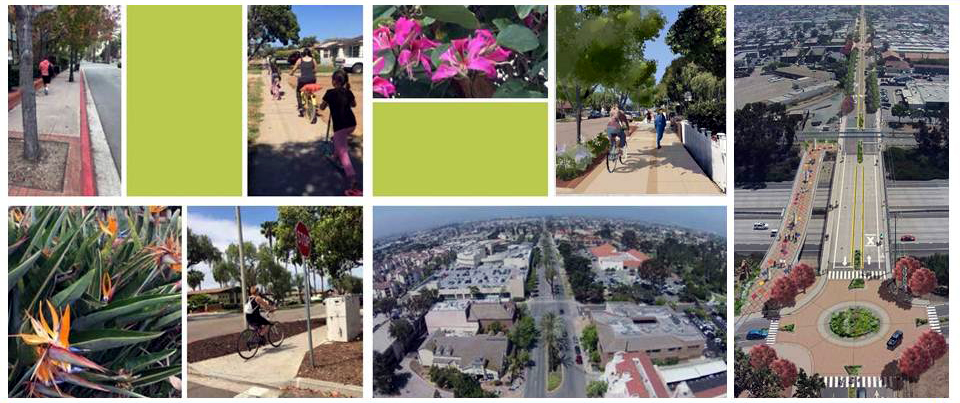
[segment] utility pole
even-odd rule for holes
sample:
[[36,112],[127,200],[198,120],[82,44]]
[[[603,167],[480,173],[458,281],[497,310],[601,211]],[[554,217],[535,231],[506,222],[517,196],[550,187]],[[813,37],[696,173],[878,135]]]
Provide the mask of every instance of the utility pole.
[[[239,261],[240,269],[239,267],[241,282],[241,289],[242,299],[241,304],[245,304],[247,300],[247,289],[245,276],[243,239],[242,230],[242,224],[240,207],[236,205],[236,219],[239,242]],[[249,325],[246,319],[246,315],[243,315],[244,325],[245,330]]]

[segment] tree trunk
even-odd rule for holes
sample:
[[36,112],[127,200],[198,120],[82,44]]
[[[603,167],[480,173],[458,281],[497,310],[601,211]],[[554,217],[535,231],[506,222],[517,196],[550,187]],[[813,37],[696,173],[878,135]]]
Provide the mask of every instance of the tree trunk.
[[575,84],[575,92],[576,108],[575,106],[576,114],[576,132],[577,144],[581,144],[581,124],[582,116],[581,118],[582,110],[582,102],[580,94],[580,84]]
[[74,67],[76,63],[76,51],[71,49],[70,56],[69,69],[69,73],[68,82],[74,82]]
[[24,146],[23,151],[23,158],[28,161],[38,162],[41,153],[39,143],[37,121],[37,115],[33,73],[33,67],[34,59],[32,42],[28,39],[32,38],[32,21],[34,14],[32,6],[16,6],[16,20],[18,43],[20,53],[19,68],[19,88],[21,92],[21,108]]

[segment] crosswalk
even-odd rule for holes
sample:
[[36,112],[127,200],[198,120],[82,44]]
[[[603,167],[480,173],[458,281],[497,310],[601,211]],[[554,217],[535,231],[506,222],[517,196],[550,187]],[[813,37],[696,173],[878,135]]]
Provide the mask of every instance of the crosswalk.
[[941,326],[937,312],[935,306],[931,305],[927,307],[928,323],[931,329],[941,334]]
[[885,280],[890,277],[886,271],[879,271],[881,270],[873,271],[851,270],[833,270],[828,273],[828,280],[852,280],[858,278],[862,278],[866,280],[872,280],[874,279]]
[[779,319],[770,322],[768,331],[768,335],[765,342],[767,345],[771,345],[775,344],[777,335],[779,328]]
[[852,387],[857,388],[861,387],[866,388],[887,388],[894,384],[895,377],[889,376],[847,376],[840,375],[836,376],[825,376],[824,380],[828,388],[843,388]]

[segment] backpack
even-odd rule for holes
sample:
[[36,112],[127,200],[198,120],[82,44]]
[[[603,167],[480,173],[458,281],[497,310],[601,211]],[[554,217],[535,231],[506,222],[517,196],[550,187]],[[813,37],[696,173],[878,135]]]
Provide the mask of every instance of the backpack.
[[251,314],[255,313],[255,309],[253,303],[254,299],[251,297],[252,298],[248,298],[248,299],[244,305],[244,313],[247,314]]

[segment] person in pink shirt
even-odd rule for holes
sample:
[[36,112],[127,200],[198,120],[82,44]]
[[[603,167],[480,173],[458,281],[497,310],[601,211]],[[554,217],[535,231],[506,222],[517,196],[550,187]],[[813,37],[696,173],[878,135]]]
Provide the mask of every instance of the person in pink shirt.
[[48,94],[48,86],[51,80],[50,67],[53,65],[49,62],[48,57],[44,57],[42,61],[39,64],[39,68],[43,82],[44,86],[44,91],[45,95]]

